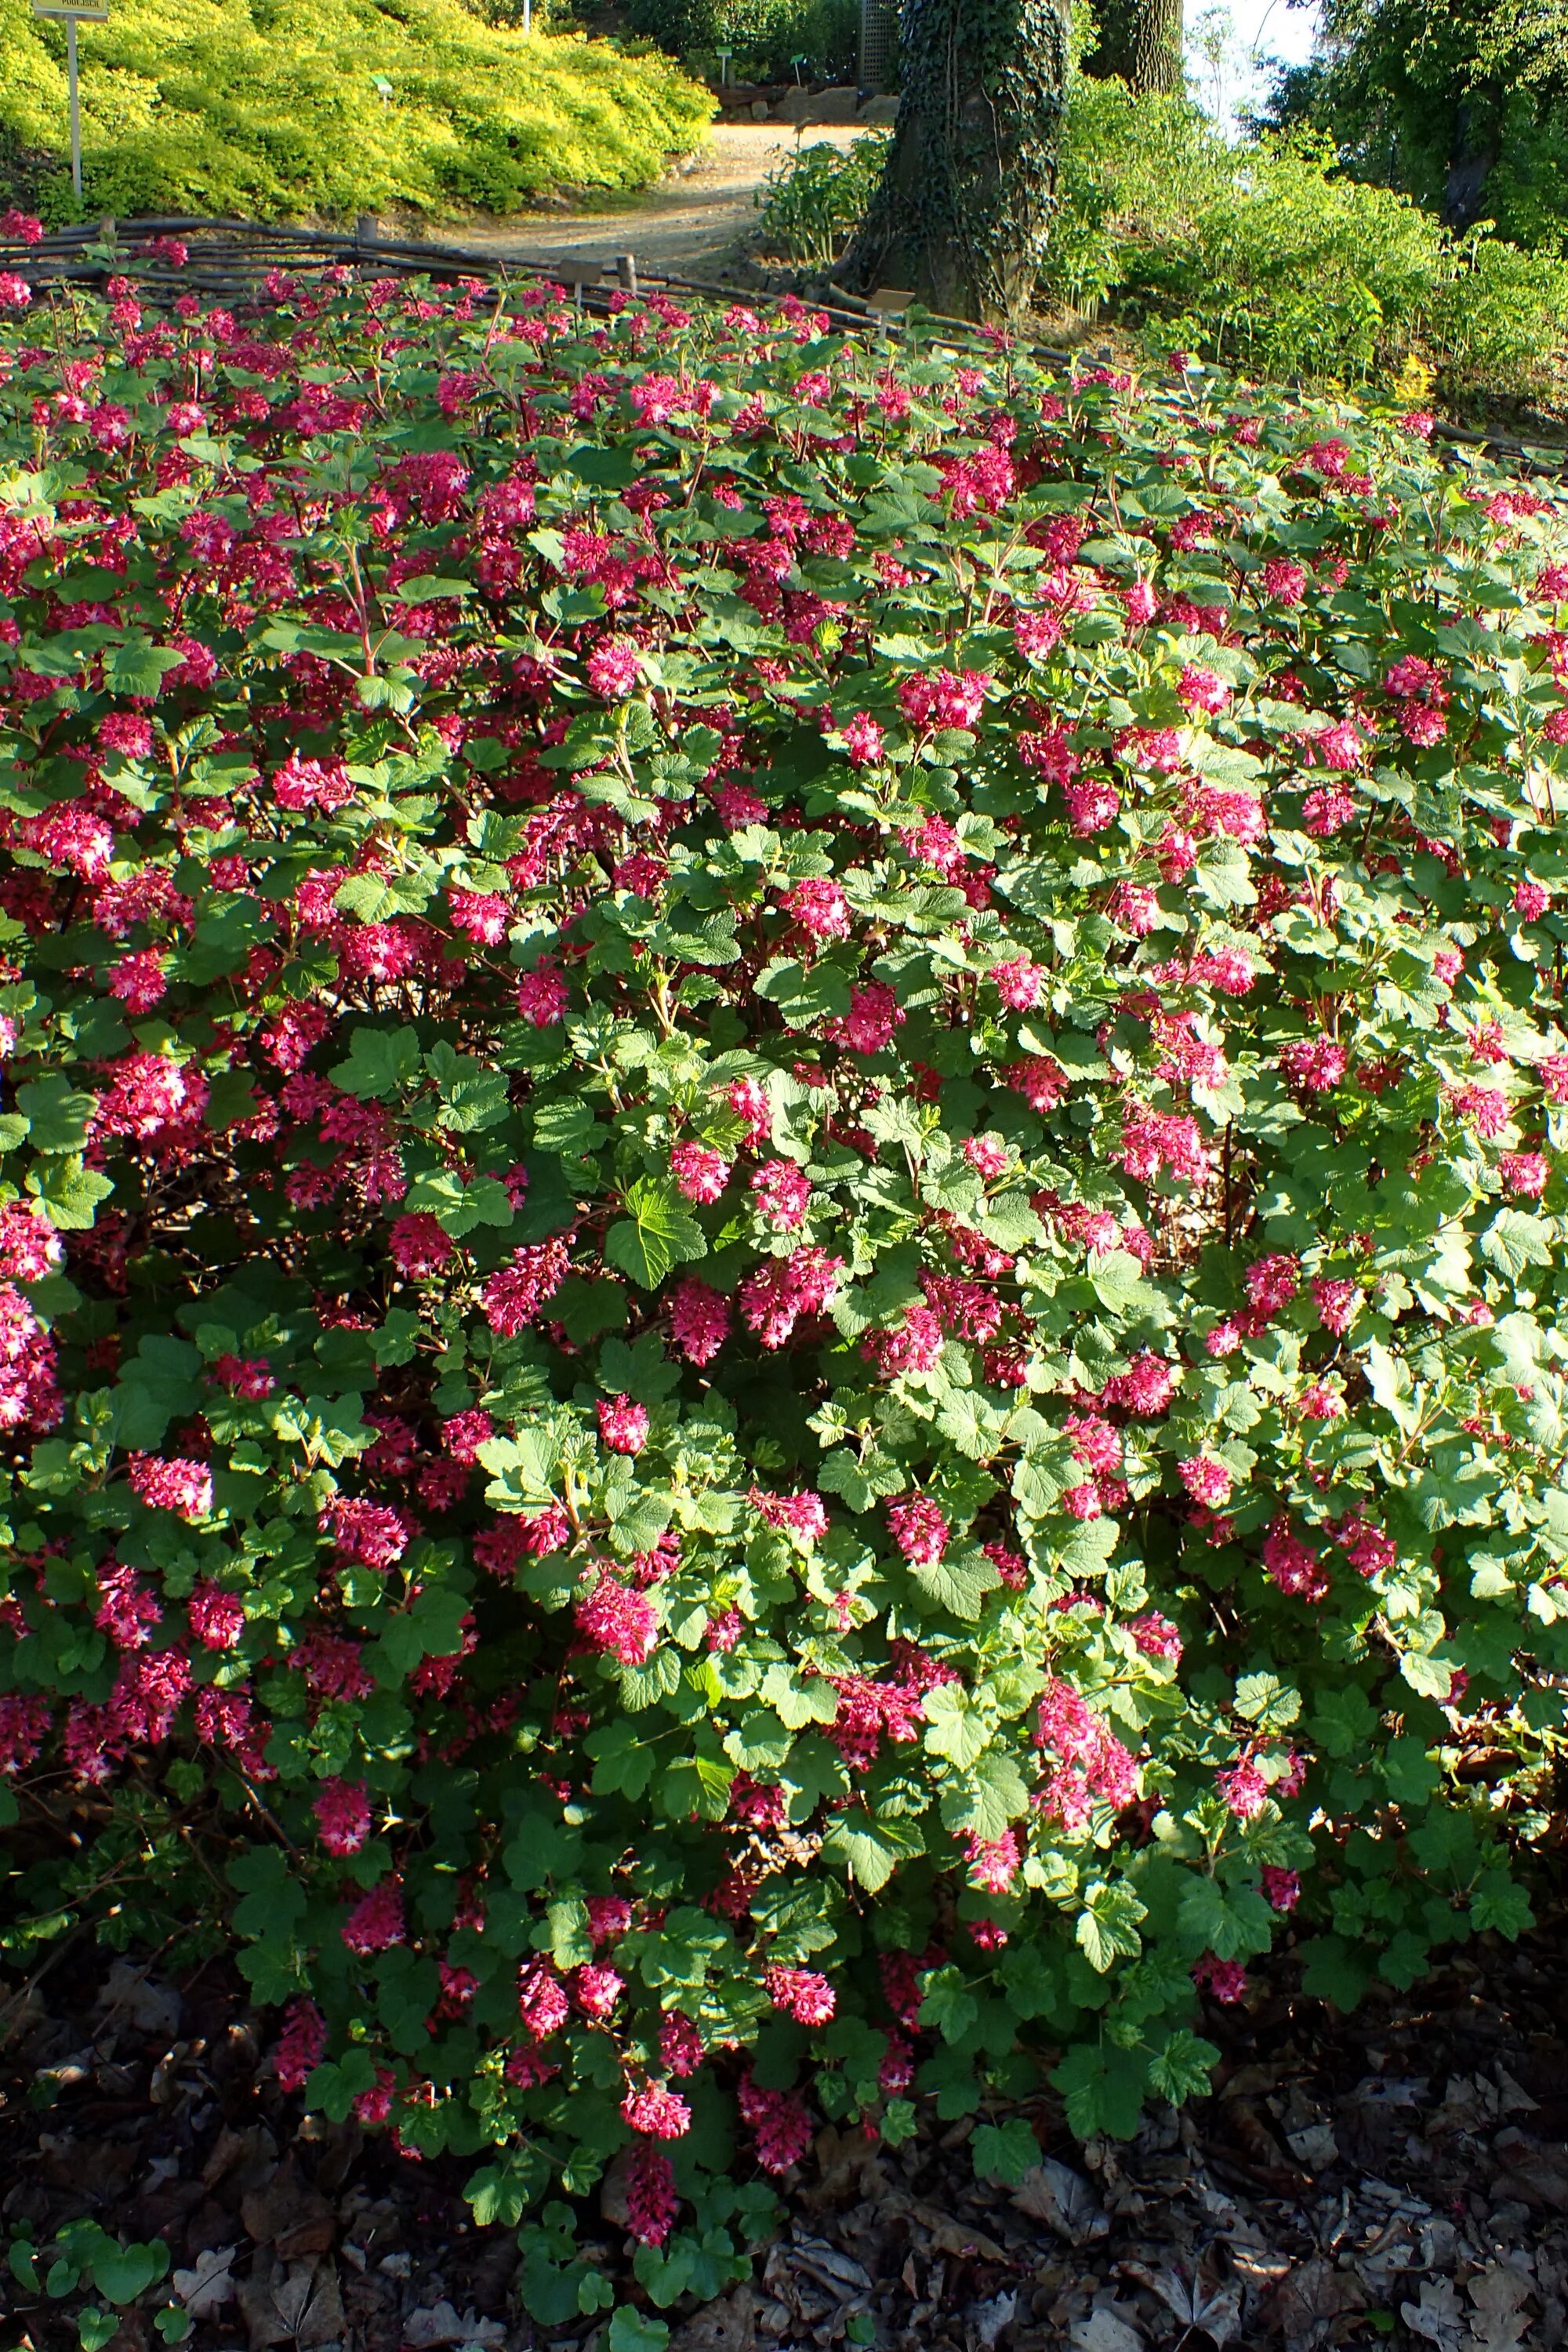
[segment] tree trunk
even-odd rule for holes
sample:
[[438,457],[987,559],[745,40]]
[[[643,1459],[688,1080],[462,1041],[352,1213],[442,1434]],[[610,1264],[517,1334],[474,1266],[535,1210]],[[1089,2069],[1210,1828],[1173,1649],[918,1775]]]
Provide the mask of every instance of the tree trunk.
[[1443,215],[1446,226],[1461,233],[1472,227],[1484,215],[1487,184],[1500,156],[1495,118],[1500,107],[1465,100],[1458,106],[1445,184]]
[[861,228],[835,274],[842,282],[868,293],[883,284],[905,289],[942,314],[987,320],[1013,318],[1027,308],[1044,257],[1054,201],[1058,153],[1068,74],[1069,0],[904,0],[900,28],[900,108],[884,173]]
[[1102,0],[1098,15],[1099,35],[1096,48],[1085,58],[1083,70],[1093,79],[1121,79],[1133,94],[1173,93],[1182,87],[1184,17],[1183,0]]

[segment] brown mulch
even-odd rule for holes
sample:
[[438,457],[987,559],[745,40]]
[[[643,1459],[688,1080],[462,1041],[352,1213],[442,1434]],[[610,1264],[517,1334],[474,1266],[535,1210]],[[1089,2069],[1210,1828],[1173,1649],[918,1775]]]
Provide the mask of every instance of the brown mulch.
[[[753,2352],[872,2345],[887,2352],[1199,2352],[1388,2344],[1397,2352],[1548,2352],[1564,2340],[1568,2270],[1568,2000],[1556,1928],[1509,1947],[1486,1938],[1413,1995],[1381,1990],[1352,2018],[1267,1988],[1247,2011],[1212,2010],[1204,2028],[1226,2053],[1217,2095],[1186,2110],[1153,2113],[1135,2142],[1076,2145],[1049,2105],[1030,2111],[1047,2154],[1016,2190],[973,2184],[964,2144],[972,2126],[931,2126],[896,2153],[826,2130],[789,2185],[787,2231],[760,2256],[753,2283],[700,2312],[677,2307],[671,2352]],[[272,2080],[262,2029],[238,1982],[210,1963],[176,1984],[147,1964],[77,1947],[35,1985],[0,1996],[0,2211],[5,2235],[46,2248],[64,2223],[89,2215],[123,2242],[164,2241],[193,2351],[428,2352],[476,2345],[490,2352],[587,2352],[605,2321],[537,2328],[515,2298],[515,2234],[474,2227],[460,2193],[468,2164],[399,2160],[382,2137],[304,2116]],[[77,2352],[81,2293],[50,2296],[3,2276],[4,2352]],[[126,2314],[108,2352],[158,2352],[151,2317],[167,2285]],[[591,2209],[582,2224],[637,2301],[626,2242]]]

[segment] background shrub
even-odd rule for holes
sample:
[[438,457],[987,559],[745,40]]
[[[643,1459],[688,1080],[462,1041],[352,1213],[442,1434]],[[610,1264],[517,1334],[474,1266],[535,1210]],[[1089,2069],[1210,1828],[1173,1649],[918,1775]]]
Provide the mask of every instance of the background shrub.
[[866,210],[884,166],[890,133],[873,130],[854,140],[846,150],[820,141],[802,144],[764,183],[756,196],[761,240],[768,251],[803,261],[826,265],[840,252]]
[[721,2291],[820,2116],[906,2137],[924,2099],[1005,2179],[1037,2153],[1020,2109],[1049,2066],[1075,2130],[1119,2133],[1207,2080],[1203,2003],[1247,1999],[1247,1962],[1280,1940],[1318,1995],[1414,1982],[1436,1948],[1529,1922],[1512,1856],[1552,1819],[1567,1653],[1563,1278],[1564,528],[1541,495],[1435,459],[1426,419],[1262,398],[1198,367],[1165,387],[945,350],[892,366],[812,318],[630,305],[603,330],[554,301],[294,295],[279,278],[264,318],[144,319],[133,296],[22,320],[0,380],[0,1392],[8,1535],[0,1567],[0,1755],[21,1822],[3,1934],[14,1964],[78,1920],[181,1961],[226,1946],[280,2023],[274,2064],[316,2107],[478,2158],[476,2210],[522,2223],[528,2307],[548,2326],[611,2295],[575,2249],[573,2203],[601,2186],[654,2303]]
[[799,73],[805,79],[841,79],[853,76],[858,58],[858,0],[629,0],[626,19],[634,29],[716,78],[720,49],[731,50],[731,80],[780,81],[796,79],[795,59],[805,59]]
[[[1262,375],[1362,384],[1415,357],[1439,374],[1450,397],[1485,388],[1560,404],[1568,300],[1568,263],[1479,231],[1457,237],[1405,196],[1341,174],[1329,142],[1316,133],[1237,142],[1223,136],[1188,99],[1131,98],[1121,83],[1077,78],[1066,121],[1056,212],[1037,305],[1152,331],[1161,341]],[[876,152],[860,142],[845,153],[816,144],[788,159],[762,192],[759,243],[765,250],[818,263],[842,251],[875,186]]]
[[[195,16],[159,0],[128,0],[81,37],[85,213],[344,216],[398,204],[437,215],[473,205],[506,214],[554,184],[632,188],[658,176],[669,152],[693,144],[711,103],[671,60],[577,37],[523,36],[488,26],[454,0],[216,0]],[[69,183],[63,31],[35,19],[26,0],[0,0],[0,149],[34,159],[18,175],[54,219],[76,217]],[[393,102],[384,104],[373,78],[390,82]]]

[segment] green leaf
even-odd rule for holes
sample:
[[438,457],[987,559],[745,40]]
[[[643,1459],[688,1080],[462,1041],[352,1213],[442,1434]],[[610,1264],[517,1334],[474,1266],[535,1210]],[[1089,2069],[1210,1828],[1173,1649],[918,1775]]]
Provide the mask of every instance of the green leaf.
[[405,1025],[391,1032],[361,1024],[351,1033],[349,1055],[329,1072],[332,1084],[360,1099],[383,1099],[410,1087],[419,1076],[423,1061],[416,1030]]
[[917,1822],[905,1820],[873,1819],[858,1811],[838,1814],[823,1839],[822,1851],[825,1859],[846,1869],[854,1881],[870,1894],[877,1894],[889,1881],[899,1864],[924,1853],[924,1839]]
[[558,2327],[580,2315],[579,2285],[586,2275],[585,2266],[578,2263],[565,2267],[555,2263],[541,2248],[533,2247],[525,2253],[519,2273],[519,2291],[525,2308],[531,2318],[547,2327]]
[[1511,1282],[1518,1282],[1530,1265],[1552,1266],[1555,1256],[1552,1221],[1517,1209],[1506,1208],[1500,1211],[1479,1240],[1480,1253]]
[[1491,1929],[1512,1942],[1535,1923],[1528,1895],[1501,1864],[1493,1864],[1483,1873],[1470,1898],[1469,1921],[1472,1930],[1478,1933]]
[[1344,1759],[1363,1752],[1371,1740],[1378,1719],[1376,1712],[1363,1689],[1352,1684],[1324,1692],[1314,1704],[1309,1727],[1318,1746],[1329,1756]]
[[1237,1683],[1236,1709],[1244,1718],[1269,1730],[1280,1730],[1296,1721],[1300,1714],[1301,1703],[1300,1692],[1269,1671],[1259,1671],[1241,1676]]
[[826,959],[808,966],[786,959],[768,965],[755,982],[757,995],[777,1004],[787,1026],[805,1030],[820,1022],[845,1017],[851,1008],[850,982],[844,969]]
[[909,1573],[911,1580],[931,1604],[970,1622],[979,1616],[984,1595],[1001,1583],[995,1566],[976,1548],[965,1553],[955,1553],[931,1563],[910,1563]]
[[926,1694],[924,1744],[928,1751],[946,1759],[963,1769],[972,1765],[988,1745],[992,1727],[984,1711],[960,1684],[941,1685]]
[[675,1265],[704,1256],[708,1243],[672,1180],[644,1177],[627,1186],[623,1201],[630,1217],[613,1225],[605,1237],[604,1257],[625,1271],[644,1289],[656,1289]]
[[979,2018],[979,2001],[956,1966],[949,1963],[933,1970],[928,1978],[919,2011],[920,2025],[938,2032],[948,2043],[961,2041]]
[[1426,1972],[1430,1959],[1430,1947],[1426,1938],[1407,1928],[1399,1928],[1390,1938],[1378,1958],[1377,1973],[1384,1981],[1406,1991]]
[[228,1864],[226,1876],[242,1895],[232,1915],[234,1927],[241,1936],[264,1943],[278,1944],[288,1940],[295,1925],[303,1917],[306,1907],[305,1891],[289,1869],[289,1857],[276,1845],[246,1848]]
[[122,2246],[110,2242],[92,2253],[89,2265],[94,2286],[110,2303],[120,2305],[133,2303],[147,2288],[164,2276],[169,2267],[169,2249],[162,2240]]
[[[636,450],[625,443],[609,446],[584,444],[573,448],[564,460],[565,468],[578,479],[595,488],[620,489],[633,486],[643,467]],[[640,2347],[616,2346],[616,2352],[640,2352]]]
[[584,1744],[595,1763],[591,1784],[594,1795],[623,1794],[634,1800],[641,1797],[647,1789],[657,1762],[656,1750],[640,1740],[636,1727],[622,1718],[592,1732]]
[[106,654],[103,666],[105,684],[115,694],[142,698],[154,699],[161,692],[165,675],[183,665],[185,656],[174,648],[155,646],[149,639],[138,634]]
[[1084,1906],[1076,1924],[1076,1940],[1097,1972],[1103,1974],[1112,1967],[1119,1957],[1135,1958],[1143,1946],[1137,1924],[1147,1916],[1145,1906],[1128,1885],[1104,1881],[1094,1881],[1084,1889]]
[[443,1106],[438,1123],[459,1132],[479,1131],[505,1118],[510,1108],[508,1076],[476,1057],[461,1055],[447,1043],[440,1042],[426,1055],[426,1065],[437,1087]]
[[1235,1959],[1270,1948],[1278,1918],[1258,1889],[1243,1886],[1226,1888],[1215,1878],[1197,1872],[1188,1874],[1177,1903],[1177,1927],[1184,1946],[1193,1956],[1210,1950],[1220,1959]]
[[905,1484],[903,1473],[890,1456],[874,1446],[861,1458],[844,1447],[828,1452],[819,1465],[816,1484],[822,1491],[839,1494],[855,1512],[867,1512],[878,1499],[898,1493]]
[[402,582],[394,592],[400,602],[408,604],[421,604],[430,602],[468,597],[477,593],[473,583],[466,580],[426,573],[421,573]]
[[1016,2187],[1031,2168],[1039,2163],[1041,2151],[1035,2132],[1025,2119],[1015,2116],[1001,2126],[983,2125],[976,2128],[970,2145],[974,2171],[978,2179],[996,2180],[1008,2187]]
[[539,2149],[526,2146],[511,2148],[504,2158],[484,2167],[469,2178],[463,2193],[479,2227],[500,2226],[513,2229],[548,2187],[552,2177],[549,2162]]
[[1053,2072],[1050,2080],[1063,2092],[1068,2126],[1080,2140],[1098,2134],[1122,2139],[1133,2138],[1138,2130],[1147,2084],[1147,2067],[1142,2057],[1108,2042],[1099,2045],[1081,2043],[1071,2050]]
[[1327,2000],[1346,2012],[1357,2006],[1373,1977],[1370,1965],[1356,1953],[1347,1938],[1332,1934],[1307,1940],[1300,1948],[1303,1990],[1312,1997]]
[[1021,1819],[1028,1808],[1028,1789],[1012,1752],[994,1747],[979,1757],[964,1777],[944,1790],[940,1809],[943,1824],[948,1830],[963,1831],[987,1843],[1001,1838],[1013,1822]]
[[28,1139],[36,1150],[46,1154],[78,1154],[86,1143],[97,1099],[92,1094],[75,1090],[62,1076],[49,1076],[18,1087],[16,1098],[17,1106],[28,1121]]
[[40,1201],[56,1226],[62,1231],[87,1231],[93,1225],[98,1206],[113,1193],[113,1181],[96,1169],[87,1169],[79,1157],[73,1155],[47,1160],[32,1169],[26,1179],[26,1190]]
[[1172,2032],[1148,2063],[1149,2084],[1157,2095],[1178,2106],[1190,2098],[1206,2094],[1213,2070],[1222,2054],[1215,2045],[1181,2027]]
[[663,2352],[669,2340],[669,2326],[662,2319],[647,2317],[623,2305],[616,2311],[609,2324],[607,2338],[611,2352]]

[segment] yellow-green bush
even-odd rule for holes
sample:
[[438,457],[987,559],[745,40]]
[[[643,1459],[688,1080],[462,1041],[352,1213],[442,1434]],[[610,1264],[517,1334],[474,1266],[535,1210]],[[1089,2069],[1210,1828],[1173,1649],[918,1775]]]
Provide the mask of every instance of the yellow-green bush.
[[[710,98],[668,58],[590,39],[493,28],[453,0],[112,0],[110,23],[81,33],[82,143],[87,214],[201,213],[267,217],[337,216],[402,204],[433,215],[475,205],[506,213],[552,184],[632,188],[656,176],[667,153],[689,145],[711,110]],[[68,140],[64,28],[36,20],[26,0],[0,0],[0,159],[47,214],[68,219],[75,211],[63,157]]]

